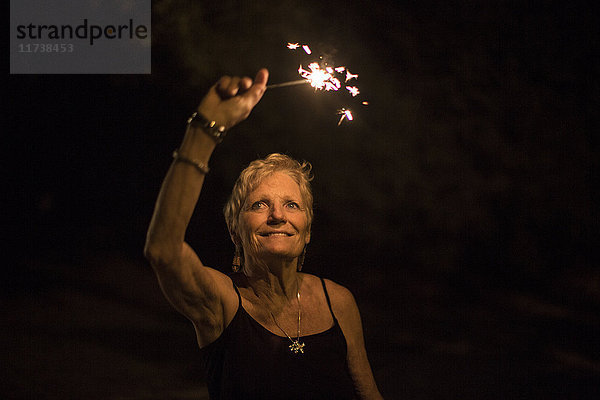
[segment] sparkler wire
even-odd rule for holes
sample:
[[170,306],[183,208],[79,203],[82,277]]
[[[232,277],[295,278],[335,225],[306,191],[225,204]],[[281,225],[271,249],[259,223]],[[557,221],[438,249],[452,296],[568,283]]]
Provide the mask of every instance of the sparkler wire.
[[309,81],[305,79],[300,79],[302,80],[297,80],[291,81],[275,84],[267,85],[266,88],[267,89],[279,88],[280,87],[294,86],[307,83],[311,83]]

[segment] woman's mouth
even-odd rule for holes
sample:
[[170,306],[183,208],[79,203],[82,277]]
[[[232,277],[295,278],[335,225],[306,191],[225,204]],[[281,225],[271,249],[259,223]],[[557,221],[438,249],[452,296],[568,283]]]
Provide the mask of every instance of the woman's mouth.
[[259,234],[261,235],[259,236],[266,237],[275,237],[279,236],[284,237],[292,236],[293,235],[286,232],[263,232]]

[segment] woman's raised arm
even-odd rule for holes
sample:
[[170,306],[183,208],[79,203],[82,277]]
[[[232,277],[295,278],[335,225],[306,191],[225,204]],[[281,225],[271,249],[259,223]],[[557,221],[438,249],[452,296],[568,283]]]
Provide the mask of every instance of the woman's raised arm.
[[258,72],[254,81],[249,78],[223,77],[212,87],[198,106],[196,118],[188,126],[180,147],[174,155],[174,159],[164,180],[156,203],[153,216],[148,230],[144,252],[156,273],[165,296],[177,310],[190,319],[195,325],[200,345],[206,344],[218,337],[227,322],[228,310],[237,307],[237,298],[228,278],[214,269],[205,267],[185,240],[185,233],[200,193],[208,167],[210,157],[223,132],[245,119],[263,95],[268,77],[268,71],[263,69]]

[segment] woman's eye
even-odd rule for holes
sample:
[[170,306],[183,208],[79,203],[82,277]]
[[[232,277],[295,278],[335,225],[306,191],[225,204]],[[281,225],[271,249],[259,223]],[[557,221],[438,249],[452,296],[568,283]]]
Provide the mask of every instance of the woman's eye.
[[254,203],[253,203],[251,207],[253,210],[262,209],[266,207],[266,203],[263,201],[258,201]]
[[294,202],[291,202],[287,204],[288,207],[294,209],[299,209],[300,207],[298,203]]

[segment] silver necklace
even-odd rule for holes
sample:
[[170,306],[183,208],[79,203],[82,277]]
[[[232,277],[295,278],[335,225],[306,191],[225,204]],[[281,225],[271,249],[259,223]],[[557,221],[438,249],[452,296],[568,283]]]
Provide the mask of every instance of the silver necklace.
[[284,329],[280,326],[271,310],[270,313],[276,325],[287,337],[291,341],[291,345],[288,346],[290,351],[296,354],[299,352],[303,354],[304,352],[305,343],[300,342],[301,332],[301,312],[300,297],[299,288],[297,282],[297,290],[298,312],[298,323],[297,336],[295,340],[290,337]]

